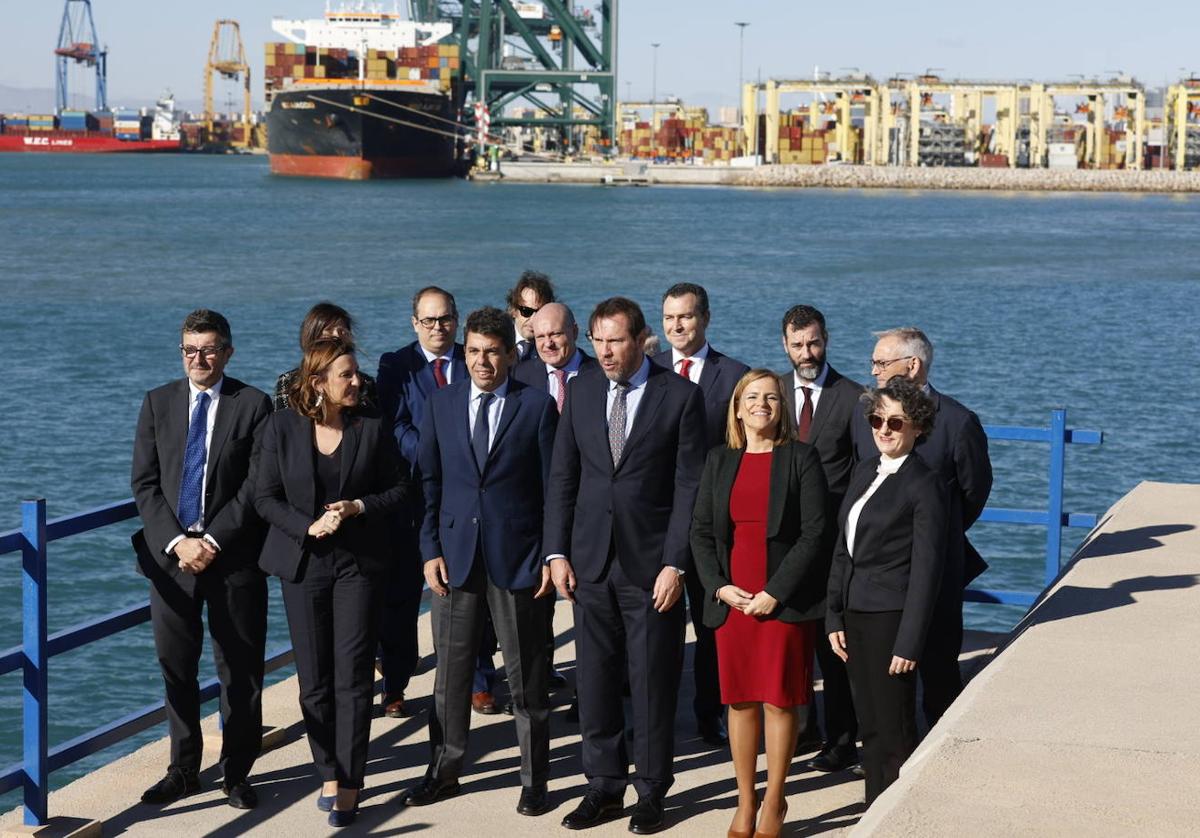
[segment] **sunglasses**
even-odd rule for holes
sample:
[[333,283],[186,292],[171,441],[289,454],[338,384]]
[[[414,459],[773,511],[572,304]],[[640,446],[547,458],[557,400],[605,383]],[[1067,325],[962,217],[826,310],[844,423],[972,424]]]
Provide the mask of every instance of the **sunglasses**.
[[881,429],[886,422],[887,429],[893,432],[900,432],[910,420],[900,417],[891,417],[885,418],[878,414],[872,414],[868,416],[869,425],[875,430]]
[[521,316],[527,318],[531,317],[541,309],[520,305],[515,307]]

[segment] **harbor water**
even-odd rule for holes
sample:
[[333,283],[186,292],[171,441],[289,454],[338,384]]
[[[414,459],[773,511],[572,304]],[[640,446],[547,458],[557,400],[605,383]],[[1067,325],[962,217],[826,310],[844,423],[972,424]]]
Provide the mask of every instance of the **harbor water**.
[[[348,183],[272,178],[264,158],[0,155],[0,495],[0,531],[19,526],[21,498],[42,496],[53,518],[129,497],[129,454],[143,392],[181,374],[177,329],[187,311],[202,306],[221,310],[232,323],[236,352],[227,373],[265,389],[298,360],[298,322],[314,301],[332,299],[356,315],[364,368],[373,371],[379,354],[413,340],[409,301],[414,289],[433,282],[454,291],[461,311],[499,303],[523,268],[545,270],[580,317],[600,298],[621,292],[641,302],[653,323],[663,288],[683,280],[705,284],[713,301],[712,344],[752,365],[787,368],[779,337],[779,318],[790,304],[808,302],[825,311],[830,331],[829,360],[843,373],[865,382],[875,329],[912,324],[925,328],[936,346],[932,383],[969,405],[989,424],[1046,425],[1051,407],[1068,407],[1068,425],[1104,430],[1105,444],[1067,451],[1067,510],[1098,513],[1141,480],[1200,482],[1193,428],[1200,398],[1189,382],[1200,356],[1196,325],[1200,270],[1194,254],[1200,196],[649,188],[475,184],[458,181]],[[52,738],[57,743],[161,698],[161,686],[148,625],[54,659],[50,669]],[[147,583],[134,572],[129,523],[50,545],[50,629],[55,631],[145,600]],[[971,532],[991,568],[979,584],[996,589],[1041,588],[1044,530],[991,524]],[[1037,444],[996,443],[993,506],[1044,508],[1047,448]],[[20,643],[20,560],[0,556],[0,649]],[[20,675],[0,677],[0,765],[20,759]],[[970,606],[967,621],[976,628],[1007,629],[1021,613],[1010,607]],[[52,776],[56,785],[165,730],[161,727]],[[282,610],[273,587],[270,649],[287,643]],[[1067,531],[1064,558],[1084,532]]]

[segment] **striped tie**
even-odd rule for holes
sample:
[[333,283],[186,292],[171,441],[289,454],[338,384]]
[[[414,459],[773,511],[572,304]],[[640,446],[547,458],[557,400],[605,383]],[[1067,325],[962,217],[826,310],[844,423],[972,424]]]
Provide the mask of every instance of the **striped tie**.
[[206,446],[208,401],[210,397],[207,392],[199,392],[190,421],[186,443],[177,510],[180,524],[187,530],[202,522],[202,500],[205,466],[207,455]]
[[556,402],[558,413],[561,414],[565,405],[567,378],[567,372],[562,369],[555,369],[553,373],[557,381],[557,387]]
[[608,439],[614,467],[620,462],[626,439],[627,403],[627,397],[630,387],[627,383],[618,383],[615,389],[615,396],[608,423]]

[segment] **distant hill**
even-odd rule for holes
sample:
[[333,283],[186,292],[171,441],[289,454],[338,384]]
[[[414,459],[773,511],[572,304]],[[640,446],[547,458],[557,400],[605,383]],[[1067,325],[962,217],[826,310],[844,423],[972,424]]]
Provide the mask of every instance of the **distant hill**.
[[[56,91],[49,88],[19,88],[0,84],[0,113],[52,113],[55,107]],[[126,96],[109,92],[109,106],[130,107],[153,107],[156,96]],[[176,110],[198,112],[203,108],[201,99],[176,99]],[[94,100],[90,96],[80,98],[86,108],[90,108]],[[218,108],[224,103],[218,102]]]

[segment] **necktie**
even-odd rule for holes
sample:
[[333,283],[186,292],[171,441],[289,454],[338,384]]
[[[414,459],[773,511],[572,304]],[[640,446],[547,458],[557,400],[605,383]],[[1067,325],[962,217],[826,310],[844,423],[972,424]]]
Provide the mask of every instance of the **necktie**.
[[614,467],[618,464],[621,458],[626,439],[627,397],[630,388],[628,384],[617,384],[614,400],[609,419],[608,428],[608,439]]
[[472,446],[478,467],[481,474],[484,470],[488,456],[489,446],[489,431],[488,408],[491,401],[495,395],[491,393],[483,393],[479,398],[479,404],[472,436]]
[[557,381],[558,388],[556,398],[557,409],[560,415],[563,410],[566,396],[567,372],[562,369],[555,369],[553,373]]
[[202,392],[198,395],[191,417],[188,430],[177,509],[179,522],[186,530],[201,522],[203,483],[206,459],[207,408],[210,397],[207,392]]
[[444,370],[446,363],[445,358],[436,358],[433,363],[433,371],[436,387],[440,389],[446,386],[448,382],[445,376]]
[[680,363],[679,370],[679,374],[686,379],[690,379],[690,372],[693,362],[692,358],[685,358]]
[[802,387],[804,401],[799,413],[798,426],[798,437],[801,442],[808,443],[813,415],[812,391],[810,387]]

